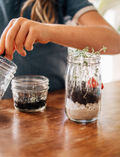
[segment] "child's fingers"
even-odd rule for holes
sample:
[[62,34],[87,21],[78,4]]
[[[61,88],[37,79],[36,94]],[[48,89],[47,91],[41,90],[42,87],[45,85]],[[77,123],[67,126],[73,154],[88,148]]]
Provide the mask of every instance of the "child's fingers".
[[16,36],[19,31],[21,23],[17,20],[15,20],[13,24],[9,29],[6,35],[5,44],[6,57],[9,59],[12,59],[13,57],[13,44],[14,46]]
[[16,35],[15,39],[14,43],[15,41],[15,45],[17,52],[23,56],[27,55],[26,54],[26,53],[23,47],[24,45],[24,43],[29,32],[29,27],[23,23],[20,28]]
[[6,35],[8,31],[11,27],[13,24],[15,20],[15,19],[11,20],[10,22],[3,32],[0,39],[0,55],[4,52],[5,48],[5,43]]
[[33,44],[34,44],[36,40],[34,31],[32,29],[30,30],[29,31],[27,36],[26,37],[26,41],[25,39],[24,45],[26,49],[26,50],[31,51],[33,48]]

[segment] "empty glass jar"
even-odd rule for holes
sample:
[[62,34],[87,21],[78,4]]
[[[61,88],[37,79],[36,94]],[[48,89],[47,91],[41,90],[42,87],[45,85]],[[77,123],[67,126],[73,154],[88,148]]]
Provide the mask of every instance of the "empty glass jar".
[[13,96],[14,102],[14,106],[16,110],[24,112],[33,112],[42,111],[46,108],[46,104],[47,96],[49,85],[49,80],[45,76],[35,75],[22,75],[24,76],[19,76],[15,77],[12,81],[12,87],[11,85]]
[[91,54],[86,52],[86,53],[83,54],[78,51],[73,52],[75,53],[70,53],[68,56],[68,63],[66,73],[66,97],[65,110],[66,114],[70,120],[78,122],[91,122],[97,119],[98,116],[100,112],[101,104],[101,79],[100,60],[100,55],[96,54],[92,55]]
[[13,62],[2,56],[0,56],[0,100],[1,100],[10,82],[14,76],[15,72],[16,74],[17,67]]

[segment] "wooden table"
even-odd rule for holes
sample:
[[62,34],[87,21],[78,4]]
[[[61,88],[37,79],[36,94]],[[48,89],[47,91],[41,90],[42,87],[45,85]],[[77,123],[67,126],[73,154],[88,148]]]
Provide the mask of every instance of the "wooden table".
[[49,92],[47,103],[47,107],[44,112],[32,113],[24,113],[16,111],[13,106],[13,99],[7,99],[0,101],[0,157],[102,157],[100,156],[109,157],[120,157],[120,82],[115,82],[113,83],[108,83],[104,85],[105,87],[102,91],[102,99],[101,103],[102,107],[101,113],[98,120],[92,123],[85,124],[77,123],[70,121],[66,116],[64,110],[64,90]]

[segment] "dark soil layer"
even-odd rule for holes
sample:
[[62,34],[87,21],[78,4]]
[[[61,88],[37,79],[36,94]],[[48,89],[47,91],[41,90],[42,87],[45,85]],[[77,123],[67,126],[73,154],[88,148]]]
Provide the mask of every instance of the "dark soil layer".
[[47,100],[40,100],[39,102],[29,103],[15,102],[15,107],[21,109],[31,109],[29,110],[34,109],[38,109],[43,107],[44,105],[45,107],[46,101]]
[[77,102],[81,104],[87,105],[85,104],[90,103],[98,103],[99,99],[100,99],[100,95],[95,94],[95,92],[93,92],[97,89],[95,88],[93,88],[92,92],[90,88],[90,90],[87,90],[85,86],[85,82],[82,82],[81,90],[79,86],[72,88],[74,87],[69,88],[68,93],[68,98],[70,98],[74,103]]

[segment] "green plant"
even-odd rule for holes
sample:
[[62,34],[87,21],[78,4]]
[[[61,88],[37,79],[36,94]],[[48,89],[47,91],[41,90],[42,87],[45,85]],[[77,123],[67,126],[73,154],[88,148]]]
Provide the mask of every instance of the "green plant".
[[97,55],[101,53],[101,51],[105,52],[107,48],[104,46],[103,45],[103,49],[102,47],[99,51],[95,51],[94,48],[91,48],[91,53],[89,53],[90,51],[89,52],[89,47],[85,47],[83,50],[77,49],[75,51],[71,49],[69,51],[69,55],[75,55],[77,57],[89,58],[95,55]]
[[[82,61],[79,64],[74,66],[73,78],[74,78],[76,82],[77,80],[80,76],[84,76],[85,80],[89,78],[89,74],[91,69],[94,71],[94,75],[93,77],[95,76],[96,77],[98,76],[99,68],[98,70],[98,65],[93,63],[96,63],[94,59],[97,56],[95,55],[100,55],[101,51],[105,52],[107,48],[104,45],[103,48],[102,47],[99,51],[95,51],[94,48],[91,48],[91,52],[90,54],[89,47],[84,48],[83,50],[75,49],[76,50],[70,49],[69,51],[69,55],[74,56],[72,57],[76,57],[74,59],[80,58],[80,60]],[[92,62],[92,64],[90,64],[91,62],[91,58],[93,59]],[[83,60],[81,60],[82,59],[83,57]]]

